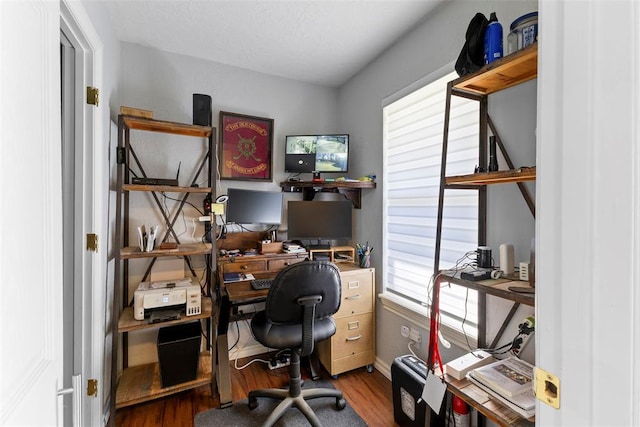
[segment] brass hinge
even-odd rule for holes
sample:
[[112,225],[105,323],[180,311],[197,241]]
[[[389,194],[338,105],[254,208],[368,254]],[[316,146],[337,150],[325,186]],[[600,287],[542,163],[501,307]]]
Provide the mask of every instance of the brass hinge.
[[89,86],[87,86],[87,94],[86,92],[87,98],[87,104],[96,106],[97,107],[99,103],[99,90],[100,89]]
[[97,252],[98,250],[98,235],[96,234],[90,233],[86,235],[86,250],[88,251],[92,251]]
[[116,147],[116,160],[117,164],[125,164],[126,162],[126,152],[124,147]]
[[87,395],[97,397],[98,389],[98,380],[96,379],[89,379],[87,382]]

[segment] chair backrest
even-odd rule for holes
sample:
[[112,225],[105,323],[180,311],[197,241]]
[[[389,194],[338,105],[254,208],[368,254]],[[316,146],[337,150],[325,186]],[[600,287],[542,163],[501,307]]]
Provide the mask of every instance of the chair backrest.
[[339,310],[341,299],[341,283],[339,270],[335,264],[327,261],[303,261],[286,267],[278,273],[271,285],[265,304],[265,313],[269,321],[274,324],[300,324],[303,320],[303,307],[297,303],[299,298],[312,295],[322,295],[322,300],[315,308],[315,319],[322,319],[332,315]]

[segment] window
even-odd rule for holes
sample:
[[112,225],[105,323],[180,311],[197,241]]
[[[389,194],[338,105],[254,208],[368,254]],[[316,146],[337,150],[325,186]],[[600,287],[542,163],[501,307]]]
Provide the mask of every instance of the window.
[[[383,202],[383,232],[384,294],[405,308],[424,315],[431,295],[430,280],[433,273],[445,105],[447,82],[457,77],[454,71],[388,104],[383,108],[384,179]],[[445,195],[440,261],[440,269],[453,267],[465,254],[476,249],[478,245],[478,190],[446,190]],[[449,136],[447,175],[470,174],[478,163],[479,102],[452,96]],[[454,285],[441,287],[440,302],[442,330],[464,332],[474,343],[477,336],[477,292]]]

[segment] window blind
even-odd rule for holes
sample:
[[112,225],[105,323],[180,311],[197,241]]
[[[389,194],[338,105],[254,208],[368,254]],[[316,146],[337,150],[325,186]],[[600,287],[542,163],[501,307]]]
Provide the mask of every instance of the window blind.
[[[456,73],[450,73],[383,107],[384,184],[383,195],[383,253],[385,290],[412,302],[425,306],[431,301],[430,279],[433,273],[434,261],[446,90],[447,82],[457,77]],[[445,195],[440,260],[440,269],[451,268],[469,252],[477,249],[478,221],[478,190],[446,190]],[[452,97],[449,128],[449,139],[447,163],[447,175],[467,174],[472,172],[478,160],[479,107],[477,102],[458,97]],[[473,338],[477,338],[477,293],[455,285],[441,287],[441,323],[462,332],[464,318],[464,333]]]

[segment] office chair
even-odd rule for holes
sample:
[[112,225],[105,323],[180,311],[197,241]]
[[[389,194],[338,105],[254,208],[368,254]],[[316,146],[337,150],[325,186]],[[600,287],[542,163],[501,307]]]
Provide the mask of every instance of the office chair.
[[255,314],[251,322],[251,330],[256,340],[266,347],[278,349],[291,349],[290,374],[288,389],[264,389],[250,391],[248,395],[248,407],[254,410],[258,405],[257,397],[265,397],[282,400],[264,422],[263,426],[271,426],[282,417],[291,406],[296,406],[313,426],[321,426],[320,422],[306,400],[322,397],[335,397],[337,410],[345,409],[346,404],[341,391],[335,389],[319,388],[301,390],[300,358],[312,353],[315,343],[328,338],[335,334],[336,328],[332,315],[339,309],[341,298],[341,284],[339,271],[335,264],[325,261],[304,261],[286,267],[277,274],[268,292],[264,310]]

